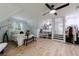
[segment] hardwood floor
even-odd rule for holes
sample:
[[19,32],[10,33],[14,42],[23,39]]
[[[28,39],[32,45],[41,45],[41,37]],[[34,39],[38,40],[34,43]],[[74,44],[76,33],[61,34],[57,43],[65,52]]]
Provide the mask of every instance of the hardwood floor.
[[24,46],[18,47],[13,43],[11,41],[8,46],[5,50],[5,51],[4,55],[7,56],[79,56],[79,45],[66,43],[61,42],[53,40],[47,39],[37,39],[37,41],[29,43],[28,46],[22,45]]

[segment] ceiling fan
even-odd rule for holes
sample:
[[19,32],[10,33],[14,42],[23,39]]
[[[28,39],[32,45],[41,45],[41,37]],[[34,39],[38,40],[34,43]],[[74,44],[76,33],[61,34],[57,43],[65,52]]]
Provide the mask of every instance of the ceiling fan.
[[56,8],[54,8],[54,5],[49,5],[47,2],[45,5],[49,10],[50,8],[50,11],[46,13],[43,14],[43,16],[48,14],[51,13],[55,15],[57,15],[56,11],[68,6],[69,6],[69,3],[64,4]]

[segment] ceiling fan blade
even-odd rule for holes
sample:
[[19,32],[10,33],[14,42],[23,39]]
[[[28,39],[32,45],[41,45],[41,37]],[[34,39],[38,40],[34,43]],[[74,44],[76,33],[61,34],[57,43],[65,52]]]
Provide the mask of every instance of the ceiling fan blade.
[[57,10],[62,9],[63,8],[70,5],[68,4],[70,3],[67,3],[63,5],[56,8],[54,9]]
[[49,12],[47,12],[43,14],[43,16],[49,14]]
[[54,5],[52,5],[51,6],[54,10]]
[[45,5],[51,10],[52,10],[51,6],[47,3]]

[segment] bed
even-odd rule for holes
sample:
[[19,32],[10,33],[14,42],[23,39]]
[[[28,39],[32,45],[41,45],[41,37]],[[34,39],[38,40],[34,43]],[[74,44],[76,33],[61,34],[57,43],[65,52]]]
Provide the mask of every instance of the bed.
[[22,46],[24,42],[24,38],[25,39],[28,37],[23,34],[17,34],[12,36],[12,41],[16,42],[18,46]]
[[[27,41],[27,36],[24,35],[26,34],[16,34],[18,35],[14,35],[12,40],[16,42],[18,46],[18,47],[23,45],[24,43],[25,38]],[[30,34],[28,38],[31,39],[32,37],[36,37],[32,34]]]
[[8,43],[0,43],[0,53],[6,48]]

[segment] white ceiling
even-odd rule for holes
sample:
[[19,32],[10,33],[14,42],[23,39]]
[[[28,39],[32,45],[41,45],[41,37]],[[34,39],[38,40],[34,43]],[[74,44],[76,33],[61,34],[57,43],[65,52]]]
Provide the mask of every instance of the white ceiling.
[[70,5],[64,8],[57,11],[59,18],[60,16],[64,16],[77,12],[79,12],[79,8],[75,8],[78,6],[79,6],[79,4],[77,3],[71,3]]
[[[42,15],[42,14],[47,12],[50,10],[43,4],[45,3],[24,3],[20,4],[22,3],[13,4],[9,3],[11,4],[5,3],[7,4],[0,4],[0,21],[2,21],[8,19],[10,17],[12,17],[18,19],[24,20],[29,22],[30,23],[34,23],[31,25],[36,24],[34,25],[35,27],[37,23],[38,24],[42,22],[42,21],[47,19],[51,19],[53,15],[47,14],[49,15],[43,16]],[[55,16],[58,17],[66,15],[78,10],[79,9],[76,10],[76,6],[79,6],[79,4],[70,4],[70,6],[69,6],[57,11],[58,15],[59,16]],[[56,7],[62,4],[60,3],[53,3],[55,6]]]

